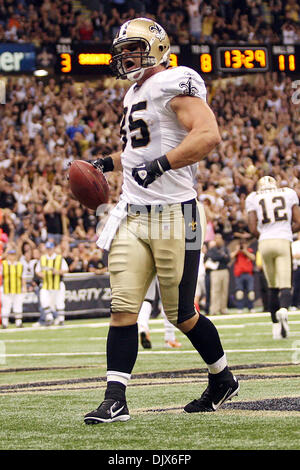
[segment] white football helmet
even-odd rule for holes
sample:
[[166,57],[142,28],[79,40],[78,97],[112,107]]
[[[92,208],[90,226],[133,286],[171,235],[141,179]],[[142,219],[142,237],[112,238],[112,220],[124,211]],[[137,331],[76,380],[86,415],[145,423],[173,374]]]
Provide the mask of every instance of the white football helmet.
[[[121,26],[112,44],[112,58],[110,62],[110,66],[113,74],[118,78],[134,81],[140,80],[144,73],[145,69],[153,67],[162,64],[169,65],[170,49],[170,43],[166,32],[160,25],[151,19],[143,18],[137,18],[128,21]],[[130,59],[136,59],[139,58],[139,65],[134,69],[127,72],[125,64],[127,58],[130,66]],[[130,52],[134,45],[139,45],[141,50]],[[123,49],[129,49],[124,53]]]
[[261,178],[260,178],[257,183],[257,190],[274,189],[278,188],[277,187],[277,184],[275,179],[273,177],[269,176],[265,176]]

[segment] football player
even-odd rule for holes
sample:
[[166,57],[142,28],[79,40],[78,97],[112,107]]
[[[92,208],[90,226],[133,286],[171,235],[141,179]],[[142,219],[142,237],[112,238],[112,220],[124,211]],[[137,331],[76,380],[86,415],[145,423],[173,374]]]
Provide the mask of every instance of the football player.
[[111,68],[117,78],[128,79],[133,82],[124,99],[124,109],[121,127],[122,150],[108,157],[97,159],[94,165],[105,171],[123,170],[123,182],[121,200],[112,211],[97,243],[103,249],[109,250],[109,268],[112,293],[111,318],[107,341],[107,385],[104,400],[97,409],[87,414],[84,419],[86,424],[95,424],[103,422],[124,421],[130,419],[125,392],[138,352],[138,314],[148,288],[154,276],[158,277],[162,302],[169,321],[180,329],[189,339],[208,367],[208,386],[199,399],[187,404],[183,410],[190,412],[214,411],[238,392],[239,384],[229,369],[217,330],[210,320],[196,312],[194,306],[194,297],[197,280],[200,251],[205,235],[206,221],[203,207],[197,202],[197,194],[194,188],[194,178],[198,163],[220,142],[220,135],[214,114],[206,102],[206,89],[202,78],[192,69],[185,67],[169,68],[170,54],[170,44],[167,34],[161,26],[152,20],[144,18],[136,18],[123,24],[113,42]]
[[2,317],[2,328],[5,329],[8,327],[10,313],[13,313],[15,320],[15,324],[17,328],[21,328],[23,325],[22,318],[23,320],[23,307],[24,295],[27,291],[26,282],[26,275],[23,263],[18,258],[17,252],[13,247],[7,251],[2,262],[2,281],[1,292],[2,296],[1,300],[2,304],[2,309],[1,313]]
[[[55,325],[63,326],[65,318],[65,284],[63,281],[63,275],[69,272],[68,264],[61,254],[56,253],[54,242],[48,241],[45,246],[46,248],[46,254],[42,255],[36,266],[36,274],[42,281],[42,286],[40,292],[40,302],[43,313],[41,317],[45,317],[46,326],[52,325],[53,321]],[[43,318],[34,326],[41,326]]]
[[268,286],[269,310],[271,314],[273,334],[274,339],[286,338],[289,332],[288,321],[288,309],[291,303],[292,268],[291,245],[293,238],[292,232],[300,229],[300,215],[299,200],[297,194],[293,189],[286,187],[278,187],[275,179],[270,176],[264,176],[257,183],[256,191],[249,194],[245,201],[249,227],[252,234],[258,238],[258,248],[262,261],[262,266]]

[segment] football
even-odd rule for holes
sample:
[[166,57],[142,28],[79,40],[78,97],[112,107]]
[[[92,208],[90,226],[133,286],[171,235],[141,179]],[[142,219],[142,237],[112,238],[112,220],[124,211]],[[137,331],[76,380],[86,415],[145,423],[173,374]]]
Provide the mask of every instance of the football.
[[96,169],[91,163],[81,160],[74,160],[69,167],[69,183],[71,191],[75,197],[81,204],[90,209],[96,210],[99,205],[108,202],[109,194],[109,187],[106,179],[103,173],[100,169]]

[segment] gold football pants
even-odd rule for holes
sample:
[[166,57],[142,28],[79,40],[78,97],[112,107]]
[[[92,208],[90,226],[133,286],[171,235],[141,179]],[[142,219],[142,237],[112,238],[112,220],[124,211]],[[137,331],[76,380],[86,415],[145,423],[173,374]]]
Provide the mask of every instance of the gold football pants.
[[194,305],[194,297],[197,279],[200,252],[205,235],[206,221],[204,210],[201,204],[194,200],[181,203],[165,205],[142,206],[128,205],[128,215],[121,225],[112,243],[109,255],[109,267],[112,296],[111,313],[138,313],[152,279],[157,274],[163,306],[166,314],[170,322],[176,325],[190,318],[195,314]]
[[269,288],[277,288],[282,289],[287,288],[291,288],[292,276],[292,266],[291,245],[290,241],[283,239],[267,239],[259,242],[258,248],[262,259],[262,266]]

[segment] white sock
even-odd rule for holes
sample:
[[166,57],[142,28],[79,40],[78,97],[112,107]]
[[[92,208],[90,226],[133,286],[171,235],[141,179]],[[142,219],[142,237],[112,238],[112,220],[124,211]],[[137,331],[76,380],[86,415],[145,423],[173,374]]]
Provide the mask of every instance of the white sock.
[[129,374],[117,371],[107,371],[107,382],[113,381],[114,382],[119,382],[126,386],[131,377],[131,374]]
[[149,330],[149,321],[152,310],[152,306],[150,302],[146,301],[144,301],[141,307],[138,318],[138,323],[139,331],[142,332],[148,332]]
[[64,311],[58,311],[58,313],[57,317],[58,321],[64,321],[65,319],[65,315]]
[[6,327],[8,326],[9,322],[9,321],[8,317],[2,317],[1,321],[3,326]]
[[175,326],[169,322],[169,321],[162,307],[161,311],[164,321],[164,326],[165,330],[164,334],[164,338],[166,342],[169,341],[175,341]]
[[207,366],[210,374],[217,374],[224,370],[227,365],[227,361],[225,353],[219,360],[212,364],[208,364]]

